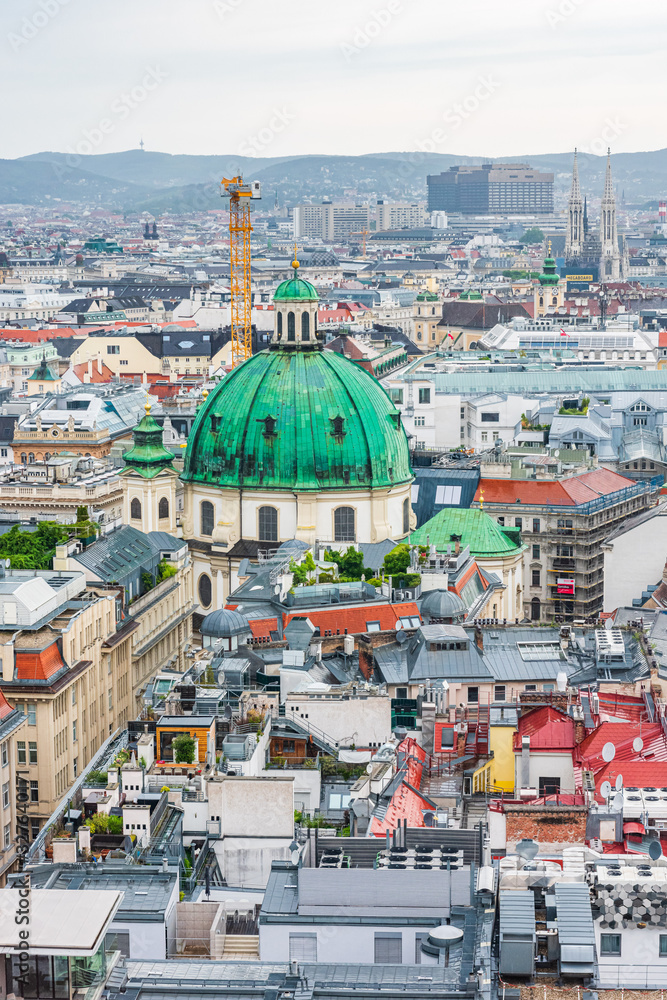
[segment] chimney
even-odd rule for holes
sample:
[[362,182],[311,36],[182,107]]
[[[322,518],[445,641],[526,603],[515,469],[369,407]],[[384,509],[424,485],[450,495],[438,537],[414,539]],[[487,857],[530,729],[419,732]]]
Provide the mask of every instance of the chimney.
[[480,652],[484,652],[484,639],[482,629],[476,626],[475,631],[475,641],[478,648]]
[[524,788],[530,788],[530,736],[523,736],[521,743],[521,786]]
[[98,351],[97,358],[97,370],[100,375],[103,373],[103,369],[101,356],[99,352]]
[[93,372],[92,367],[92,360],[90,357],[88,360],[88,375],[89,381],[92,381],[92,376]]

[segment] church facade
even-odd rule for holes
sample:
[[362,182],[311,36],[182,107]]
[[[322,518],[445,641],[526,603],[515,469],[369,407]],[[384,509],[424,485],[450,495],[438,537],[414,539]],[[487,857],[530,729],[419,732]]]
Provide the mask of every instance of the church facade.
[[595,234],[589,230],[586,201],[582,197],[580,186],[577,153],[575,149],[571,190],[568,204],[565,249],[565,263],[568,271],[576,273],[591,273],[593,279],[604,283],[624,280],[628,273],[627,254],[623,240],[619,238],[616,211],[616,201],[613,186],[610,153],[608,149],[604,189],[602,196],[599,233]]

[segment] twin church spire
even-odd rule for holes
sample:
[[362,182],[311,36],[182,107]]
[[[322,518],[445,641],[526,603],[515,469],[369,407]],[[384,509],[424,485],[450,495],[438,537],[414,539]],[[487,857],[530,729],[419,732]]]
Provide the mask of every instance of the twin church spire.
[[604,188],[601,203],[599,240],[591,240],[588,235],[587,206],[582,198],[579,177],[578,154],[575,148],[571,189],[567,213],[567,227],[565,247],[565,257],[570,260],[597,258],[599,271],[599,280],[604,281],[616,281],[623,278],[624,268],[623,258],[619,247],[615,197],[612,176],[610,152],[608,148]]

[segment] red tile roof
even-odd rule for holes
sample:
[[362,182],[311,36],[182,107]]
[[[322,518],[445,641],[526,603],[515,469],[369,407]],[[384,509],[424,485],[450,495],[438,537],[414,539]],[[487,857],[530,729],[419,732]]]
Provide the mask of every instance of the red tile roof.
[[518,724],[518,731],[514,735],[514,750],[521,750],[521,741],[523,736],[530,736],[530,750],[549,750],[572,751],[575,745],[574,726],[574,720],[564,713],[550,706],[546,706],[532,711],[520,718]]
[[432,803],[422,796],[419,790],[426,753],[413,738],[407,738],[399,745],[398,752],[407,755],[407,772],[403,780],[394,793],[383,818],[373,817],[370,826],[371,835],[380,838],[385,837],[387,830],[393,831],[407,818],[407,825],[412,828],[425,827],[423,809],[433,809]]
[[90,369],[87,362],[81,363],[73,366],[72,371],[82,383],[105,383],[110,381],[114,376],[114,372],[102,361],[101,366],[102,372],[98,368],[97,360],[92,360]]
[[623,778],[624,788],[633,787],[643,788],[652,787],[667,787],[667,761],[643,760],[627,761],[619,761],[615,759],[610,764],[606,764],[595,776],[595,786],[599,796],[602,781],[609,780],[613,788],[619,773]]
[[10,704],[7,701],[1,690],[0,692],[0,720],[4,719],[7,716],[14,710]]
[[[621,769],[625,779],[626,766],[630,765],[650,768],[656,766],[656,762],[667,764],[667,743],[660,724],[645,723],[640,726],[637,722],[624,722],[604,721],[578,745],[576,756],[582,768],[596,772],[596,785],[598,781],[598,773],[609,770],[609,765],[603,760],[602,751],[606,743],[613,743],[615,747],[615,755],[611,764],[616,776]],[[634,740],[641,735],[643,749],[639,752],[634,750]],[[631,785],[638,783],[626,779],[625,783]],[[657,784],[654,780],[646,784]]]
[[55,643],[43,650],[16,652],[17,679],[25,681],[34,680],[47,680],[65,665]]
[[[296,610],[291,614],[283,614],[283,629],[293,617],[307,617],[315,627],[320,629],[322,637],[327,632],[334,634],[360,634],[368,631],[368,622],[380,621],[380,631],[393,630],[399,617],[413,617],[420,618],[417,605],[413,602],[396,604],[366,604],[359,606],[300,610]],[[255,638],[269,638],[269,632],[277,629],[277,618],[250,619],[251,632]],[[229,604],[225,606],[232,609],[236,606]]]
[[481,493],[485,504],[505,504],[522,503],[540,505],[574,506],[612,494],[633,485],[634,481],[609,470],[599,469],[581,475],[555,481],[551,480],[527,480],[481,479],[475,495],[475,500],[479,501]]
[[368,631],[368,622],[379,622],[380,631],[393,630],[399,617],[420,617],[417,605],[413,602],[396,604],[368,604],[355,607],[341,607],[321,609],[299,610],[289,615],[284,615],[284,625],[288,624],[293,616],[307,616],[315,627],[319,627],[322,636],[328,631],[334,634],[360,634]]

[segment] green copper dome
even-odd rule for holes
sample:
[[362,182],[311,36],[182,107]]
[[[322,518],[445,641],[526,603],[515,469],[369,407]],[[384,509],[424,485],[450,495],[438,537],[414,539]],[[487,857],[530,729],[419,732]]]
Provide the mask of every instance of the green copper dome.
[[281,283],[278,287],[274,295],[274,301],[319,301],[319,297],[315,288],[311,283],[304,279],[295,277]]
[[378,382],[362,368],[340,354],[318,348],[297,349],[276,346],[250,357],[213,390],[201,408],[189,438],[182,480],[236,489],[307,490],[384,488],[411,480],[407,440],[398,411]]
[[418,545],[433,544],[438,552],[445,552],[448,545],[453,545],[452,536],[459,537],[462,549],[469,545],[472,557],[501,557],[520,550],[521,544],[503,530],[493,518],[480,509],[444,508],[420,528],[410,533],[410,543]]
[[543,273],[539,276],[539,281],[542,286],[557,286],[559,283],[559,276],[556,270],[556,260],[550,255],[544,259],[543,268]]
[[163,446],[163,430],[150,414],[150,404],[146,405],[146,414],[133,431],[134,444],[131,450],[123,454],[126,468],[139,473],[145,478],[153,478],[166,468],[172,468],[174,455]]

